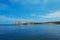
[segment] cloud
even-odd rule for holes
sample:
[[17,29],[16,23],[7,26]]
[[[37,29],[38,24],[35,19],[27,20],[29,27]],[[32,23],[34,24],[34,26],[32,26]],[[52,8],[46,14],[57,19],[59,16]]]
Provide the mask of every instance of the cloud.
[[49,0],[49,3],[55,3],[60,2],[60,0]]
[[44,9],[48,1],[49,0],[44,0],[42,4],[42,9]]
[[32,21],[32,19],[28,19],[20,18],[13,18],[2,15],[0,15],[0,20],[12,21]]
[[35,14],[31,14],[30,16],[40,18],[42,15]]
[[40,0],[9,0],[12,2],[17,3],[21,2],[19,3],[25,4],[29,3],[32,4],[36,4],[40,3]]
[[52,13],[50,13],[44,16],[41,17],[46,18],[60,18],[60,10]]
[[32,14],[29,16],[36,17],[36,14]]
[[43,15],[31,14],[31,16],[36,18],[38,22],[39,20],[43,22],[44,20],[44,22],[47,21],[60,21],[60,10],[59,10],[51,13],[49,13],[45,15]]
[[0,15],[0,20],[9,21],[14,21],[12,22],[19,21],[43,21],[41,22],[46,21],[57,21],[58,20],[59,22],[60,18],[60,10],[55,12],[54,12],[46,14],[47,15],[42,15],[32,14],[29,16],[34,17],[36,18],[34,19],[33,17],[33,19],[31,18],[27,19],[29,18],[24,19],[26,18],[20,18],[8,17],[4,15]]

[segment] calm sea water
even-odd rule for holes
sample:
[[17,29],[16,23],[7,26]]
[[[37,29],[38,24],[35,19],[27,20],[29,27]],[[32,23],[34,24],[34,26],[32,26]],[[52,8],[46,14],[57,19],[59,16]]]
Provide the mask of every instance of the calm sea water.
[[0,24],[0,40],[60,40],[60,25],[58,24],[45,24],[33,25],[17,25],[5,24]]

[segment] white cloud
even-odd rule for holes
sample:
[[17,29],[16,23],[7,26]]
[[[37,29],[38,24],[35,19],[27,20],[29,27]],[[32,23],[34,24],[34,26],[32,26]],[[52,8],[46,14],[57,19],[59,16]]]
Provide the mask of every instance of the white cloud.
[[32,14],[29,16],[35,17],[37,20],[38,22],[38,20],[43,21],[60,21],[60,10],[58,11],[54,11],[56,12],[49,13],[45,15],[42,15]]
[[41,17],[46,18],[60,18],[60,10],[52,13],[50,13],[44,16]]
[[[41,9],[44,10],[45,7],[48,1],[48,0],[10,0],[10,2],[12,2],[14,4],[14,3],[17,3],[19,6],[21,4],[25,6],[29,6],[30,9],[31,9],[31,5],[40,5],[38,6],[40,10]],[[31,4],[30,6],[28,4]],[[39,6],[40,6],[40,7]],[[27,8],[28,8],[28,7]]]
[[35,17],[36,15],[37,14],[32,14],[29,16]]
[[28,3],[33,4],[37,4],[41,3],[41,0],[9,0],[14,3],[18,3],[27,4]]
[[25,0],[29,3],[34,4],[39,4],[40,2],[40,0]]
[[44,9],[48,1],[49,0],[44,0],[42,4],[42,9]]
[[32,19],[28,19],[20,18],[10,18],[6,16],[0,15],[0,20],[12,21],[32,21]]
[[52,0],[52,2],[56,2],[60,1],[60,0]]
[[31,14],[30,16],[40,18],[42,15],[35,14]]

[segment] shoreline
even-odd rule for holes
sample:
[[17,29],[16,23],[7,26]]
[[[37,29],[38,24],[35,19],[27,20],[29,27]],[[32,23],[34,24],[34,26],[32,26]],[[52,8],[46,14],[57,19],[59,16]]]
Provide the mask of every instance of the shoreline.
[[60,24],[60,20],[59,22],[19,22],[13,23],[16,25],[26,25],[37,24]]

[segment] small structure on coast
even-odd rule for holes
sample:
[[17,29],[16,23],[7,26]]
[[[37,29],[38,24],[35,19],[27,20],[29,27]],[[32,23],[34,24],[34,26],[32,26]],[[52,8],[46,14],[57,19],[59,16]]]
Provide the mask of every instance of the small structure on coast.
[[33,22],[15,22],[15,25],[26,25],[35,24]]
[[13,24],[18,25],[26,25],[37,24],[44,24],[41,22],[25,22],[21,21],[23,22],[16,22]]
[[18,25],[26,25],[37,24],[60,24],[60,22],[25,22],[21,21],[23,22],[16,22],[13,24]]

